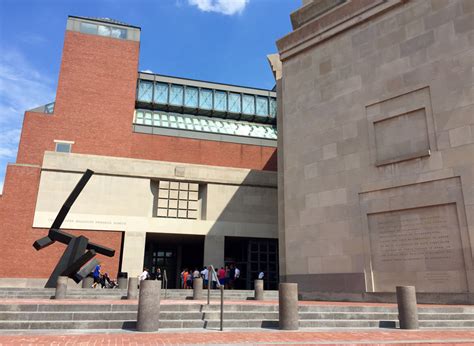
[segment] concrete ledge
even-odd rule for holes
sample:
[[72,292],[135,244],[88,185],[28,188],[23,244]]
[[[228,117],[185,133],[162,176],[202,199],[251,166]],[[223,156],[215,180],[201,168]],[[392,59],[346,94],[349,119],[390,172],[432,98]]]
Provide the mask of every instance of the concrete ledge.
[[[358,293],[344,292],[299,292],[299,300],[317,301],[362,302],[389,303],[396,303],[397,301],[395,292],[362,292]],[[474,305],[474,293],[417,293],[417,304],[441,304],[446,305],[461,304]]]
[[[45,285],[48,279],[46,278],[0,278],[0,287],[17,288],[44,288]],[[68,280],[68,288],[81,288],[83,284],[77,284],[72,280]]]

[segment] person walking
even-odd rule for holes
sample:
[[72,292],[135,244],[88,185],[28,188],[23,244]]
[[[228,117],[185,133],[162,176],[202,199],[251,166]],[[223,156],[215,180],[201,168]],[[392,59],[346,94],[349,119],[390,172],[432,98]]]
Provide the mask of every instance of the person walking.
[[236,265],[235,269],[234,280],[234,288],[236,289],[240,288],[240,271],[238,267]]
[[97,264],[93,272],[93,277],[94,281],[92,287],[93,288],[97,288],[97,287],[100,283],[100,275],[101,267],[100,263],[98,264]]
[[142,270],[144,271],[139,275],[139,281],[148,280],[150,277],[149,273],[147,268],[146,267]]
[[188,273],[187,269],[184,269],[182,273],[182,284],[183,282],[182,288],[187,289],[187,279]]
[[227,289],[229,288],[230,276],[230,270],[228,265],[226,265],[225,268],[225,288]]
[[193,275],[191,270],[189,270],[186,277],[186,287],[189,289],[193,288]]
[[209,275],[209,271],[207,267],[203,267],[205,268],[201,271],[201,275],[203,279],[203,288],[206,289],[208,284]]
[[221,267],[218,271],[219,284],[222,286],[225,286],[225,280],[226,272],[224,268],[225,267]]
[[228,285],[230,289],[234,289],[235,268],[234,264],[232,264],[230,265],[229,276],[229,281]]
[[195,267],[193,274],[193,280],[197,278],[200,278],[201,276],[199,270],[196,268]]
[[162,276],[161,269],[159,268],[157,268],[155,276],[155,279],[158,280],[162,281]]

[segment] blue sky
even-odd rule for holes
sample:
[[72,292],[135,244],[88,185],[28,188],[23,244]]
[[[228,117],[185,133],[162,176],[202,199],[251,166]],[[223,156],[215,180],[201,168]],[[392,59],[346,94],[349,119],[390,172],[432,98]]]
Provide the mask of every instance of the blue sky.
[[148,70],[162,74],[264,88],[273,88],[274,80],[266,59],[267,54],[276,52],[275,41],[291,31],[289,16],[300,4],[301,0],[82,0],[0,0],[0,190],[1,192],[7,162],[15,162],[24,111],[54,101],[67,15],[113,18],[142,28],[140,55],[140,70]]

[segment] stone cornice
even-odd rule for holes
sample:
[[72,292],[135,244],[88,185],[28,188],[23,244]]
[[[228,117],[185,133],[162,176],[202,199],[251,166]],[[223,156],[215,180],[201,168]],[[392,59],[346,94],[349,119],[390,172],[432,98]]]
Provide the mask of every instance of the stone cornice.
[[371,18],[391,9],[408,1],[409,0],[352,0],[341,4],[313,19],[277,41],[277,45],[280,55],[281,62],[294,55],[299,53],[332,37]]

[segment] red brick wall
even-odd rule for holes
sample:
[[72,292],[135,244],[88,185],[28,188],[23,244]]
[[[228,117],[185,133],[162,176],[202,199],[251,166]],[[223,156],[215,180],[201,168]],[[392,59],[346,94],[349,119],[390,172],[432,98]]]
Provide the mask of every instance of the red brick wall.
[[[39,167],[19,166],[8,166],[4,187],[4,194],[0,199],[0,232],[2,239],[0,243],[0,277],[48,277],[64,248],[62,244],[54,244],[44,250],[36,251],[32,246],[33,242],[46,234],[47,230],[32,228],[33,218],[39,182],[40,172],[44,152],[54,150],[54,139],[74,141],[72,152],[78,153],[213,165],[263,170],[276,170],[276,148],[265,147],[133,133],[132,122],[134,113],[139,51],[139,43],[66,31],[54,115],[29,112],[25,113],[17,160],[18,164],[35,165]],[[118,270],[122,232],[70,231],[74,234],[83,234],[98,243],[116,249],[116,255],[113,259],[103,258],[104,268],[114,275]]]
[[[47,235],[48,229],[32,229],[32,225],[40,176],[40,168],[23,166],[9,165],[7,171],[5,189],[3,195],[0,199],[0,230],[1,234],[0,251],[0,277],[7,277],[12,278],[17,277],[48,278],[65,248],[65,244],[55,243],[37,252],[32,246],[35,240]],[[121,251],[122,232],[78,231],[64,230],[72,234],[78,235],[83,234],[92,241],[117,250],[115,256],[111,258],[100,255],[96,256],[103,264],[104,269],[114,277],[118,271],[118,267]]]

